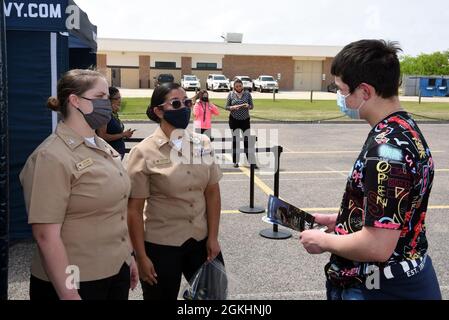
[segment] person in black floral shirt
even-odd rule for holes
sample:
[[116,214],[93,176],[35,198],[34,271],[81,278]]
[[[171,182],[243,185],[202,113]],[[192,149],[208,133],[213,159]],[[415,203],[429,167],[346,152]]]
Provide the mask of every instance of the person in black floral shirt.
[[230,111],[229,120],[229,126],[233,134],[233,161],[235,169],[239,167],[240,152],[237,152],[237,148],[240,149],[240,142],[237,144],[237,137],[240,137],[240,130],[244,138],[244,150],[249,163],[254,163],[257,170],[258,168],[254,156],[249,154],[248,147],[249,143],[248,138],[250,134],[250,115],[249,110],[253,110],[254,106],[251,94],[243,89],[243,83],[240,79],[236,78],[234,80],[234,90],[228,95],[225,107],[226,110]]
[[339,213],[332,215],[315,215],[316,222],[327,226],[330,233],[313,230],[302,232],[300,236],[301,242],[309,253],[318,254],[326,251],[332,253],[330,261],[325,268],[327,295],[329,300],[388,299],[441,299],[441,293],[431,259],[427,252],[428,245],[425,220],[434,174],[434,163],[429,147],[416,123],[401,106],[398,96],[398,89],[400,81],[400,66],[397,54],[400,49],[396,43],[379,40],[362,40],[348,45],[335,57],[331,70],[338,88],[337,97],[340,110],[353,119],[364,119],[373,127],[350,173]]

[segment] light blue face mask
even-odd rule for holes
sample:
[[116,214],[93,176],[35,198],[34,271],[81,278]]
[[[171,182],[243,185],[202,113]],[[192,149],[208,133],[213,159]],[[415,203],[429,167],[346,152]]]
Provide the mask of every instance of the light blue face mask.
[[352,119],[360,119],[360,110],[364,104],[366,100],[363,100],[359,107],[355,109],[349,108],[347,107],[346,102],[346,98],[351,95],[350,93],[346,95],[343,95],[339,89],[337,92],[337,104],[339,107],[341,112],[346,115]]

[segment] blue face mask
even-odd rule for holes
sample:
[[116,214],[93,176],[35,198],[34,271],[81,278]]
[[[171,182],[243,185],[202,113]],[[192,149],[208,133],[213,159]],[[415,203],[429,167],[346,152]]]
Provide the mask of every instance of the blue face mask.
[[364,104],[366,100],[363,100],[359,107],[355,109],[349,108],[347,107],[346,102],[346,98],[351,94],[343,95],[340,90],[338,90],[337,93],[337,104],[339,107],[341,112],[352,119],[360,119],[360,110]]
[[164,120],[177,129],[186,129],[189,123],[191,114],[191,108],[187,107],[186,107],[178,109],[164,111],[164,115],[163,116]]

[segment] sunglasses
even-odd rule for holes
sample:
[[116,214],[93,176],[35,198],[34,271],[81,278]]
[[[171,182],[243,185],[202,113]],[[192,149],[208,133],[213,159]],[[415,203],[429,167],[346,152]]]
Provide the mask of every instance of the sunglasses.
[[172,105],[174,109],[178,109],[183,105],[186,107],[191,108],[193,103],[192,104],[192,99],[178,100],[180,99],[173,99],[169,101],[160,105],[161,106],[162,106],[168,103],[168,104]]

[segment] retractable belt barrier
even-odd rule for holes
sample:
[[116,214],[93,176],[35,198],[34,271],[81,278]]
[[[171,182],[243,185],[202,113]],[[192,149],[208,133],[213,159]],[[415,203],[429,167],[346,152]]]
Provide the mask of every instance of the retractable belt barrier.
[[[251,159],[247,159],[250,164],[250,194],[249,205],[240,207],[238,210],[243,213],[250,214],[259,214],[265,212],[265,208],[259,207],[254,205],[255,179],[255,172],[256,168],[255,157],[255,153],[273,153],[275,161],[274,188],[274,196],[279,197],[280,169],[280,158],[283,151],[283,147],[279,146],[256,148],[255,145],[257,141],[257,136],[248,136],[248,156],[251,155]],[[277,224],[273,224],[272,228],[262,230],[259,234],[264,238],[273,239],[286,239],[292,236],[290,232],[285,230],[280,231]],[[246,151],[240,147],[241,138],[238,136],[236,137],[237,145],[236,150],[223,148],[214,148],[214,154],[226,154],[235,152],[240,155]],[[233,137],[215,138],[211,137],[211,142],[228,142],[233,141]],[[125,139],[125,143],[137,143],[142,141],[142,138],[130,138]],[[131,148],[126,148],[126,153],[129,153]]]

